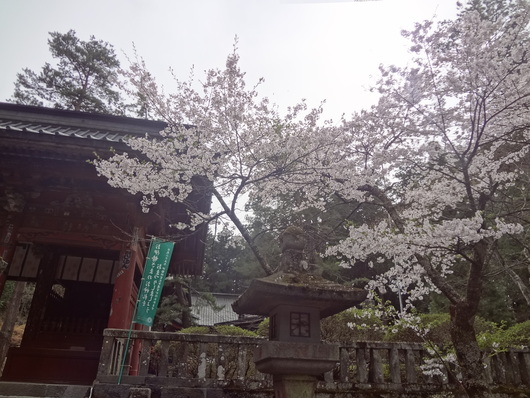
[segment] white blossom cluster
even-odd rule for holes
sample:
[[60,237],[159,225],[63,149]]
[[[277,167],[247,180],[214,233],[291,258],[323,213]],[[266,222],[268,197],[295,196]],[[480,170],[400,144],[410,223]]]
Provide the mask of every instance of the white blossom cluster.
[[434,355],[430,358],[423,358],[423,364],[419,366],[423,374],[429,377],[441,377],[443,383],[447,383],[448,379],[447,371],[447,367],[457,368],[457,362],[456,357],[454,353],[449,353],[442,356],[439,356],[431,350],[431,355]]

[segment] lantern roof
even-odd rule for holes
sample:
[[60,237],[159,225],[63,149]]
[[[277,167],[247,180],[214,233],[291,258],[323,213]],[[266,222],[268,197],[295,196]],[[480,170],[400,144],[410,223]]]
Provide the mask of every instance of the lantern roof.
[[293,273],[278,272],[269,276],[253,280],[248,289],[231,305],[235,312],[241,314],[251,314],[268,316],[276,307],[283,305],[307,307],[319,309],[321,319],[352,307],[364,301],[368,292],[362,289],[341,285],[325,279],[319,275],[301,272]]

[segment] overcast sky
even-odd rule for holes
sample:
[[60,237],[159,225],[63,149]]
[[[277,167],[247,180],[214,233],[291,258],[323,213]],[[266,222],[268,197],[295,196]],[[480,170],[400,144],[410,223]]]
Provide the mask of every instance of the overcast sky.
[[90,35],[113,44],[124,67],[127,63],[125,54],[133,54],[133,43],[153,74],[171,91],[168,69],[172,67],[181,79],[186,80],[191,66],[195,66],[195,76],[200,77],[205,69],[222,67],[238,35],[242,69],[247,72],[249,84],[265,77],[261,92],[283,108],[305,98],[314,106],[326,99],[326,117],[339,118],[342,113],[348,114],[369,105],[373,98],[365,92],[377,75],[379,63],[406,65],[408,57],[406,42],[400,35],[401,29],[409,29],[421,20],[454,18],[456,11],[456,0],[386,0],[357,2],[348,0],[133,0],[0,0],[0,51],[1,57],[0,102],[11,98],[17,73],[25,67],[38,71],[46,61],[51,61],[47,45],[48,31],[65,32],[73,28],[81,39],[87,40]]

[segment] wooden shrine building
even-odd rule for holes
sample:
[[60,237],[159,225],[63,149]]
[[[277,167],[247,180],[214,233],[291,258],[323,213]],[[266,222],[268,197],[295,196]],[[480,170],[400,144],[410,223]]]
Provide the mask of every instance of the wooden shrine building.
[[[96,375],[105,327],[126,329],[130,327],[150,236],[168,236],[168,224],[185,221],[186,211],[185,205],[162,201],[148,213],[141,212],[140,198],[120,189],[110,187],[89,161],[97,154],[104,157],[110,155],[111,147],[117,151],[130,150],[124,142],[128,137],[148,134],[156,138],[166,123],[131,118],[0,103],[0,254],[4,267],[0,267],[0,288],[5,280],[35,282],[35,288],[21,347],[10,347],[1,380],[16,381],[77,384],[91,384]],[[176,240],[169,272],[182,275],[201,274],[206,226]],[[199,186],[191,203],[204,213],[209,211],[210,197],[200,192]]]

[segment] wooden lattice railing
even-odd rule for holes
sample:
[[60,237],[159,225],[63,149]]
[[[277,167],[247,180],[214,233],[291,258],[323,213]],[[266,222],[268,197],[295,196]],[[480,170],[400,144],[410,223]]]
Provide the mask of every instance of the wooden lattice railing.
[[[138,369],[130,369],[130,349],[124,362],[123,357],[129,334],[128,330],[106,329],[97,378],[98,383],[118,383],[137,385],[155,384],[197,386],[220,386],[224,388],[232,386],[249,386],[272,387],[271,377],[256,370],[253,360],[253,348],[267,340],[251,337],[235,337],[212,335],[198,335],[137,331],[131,333],[131,347],[134,340],[140,343]],[[421,344],[413,343],[358,342],[340,347],[340,358],[335,369],[325,374],[317,387],[324,392],[355,390],[390,392],[431,393],[458,389],[458,371],[452,366],[441,367],[437,375],[426,375],[422,368],[426,360],[433,358]],[[530,349],[517,349],[486,357],[486,378],[495,389],[505,391],[528,391],[530,387]],[[125,366],[120,377],[123,362]]]

